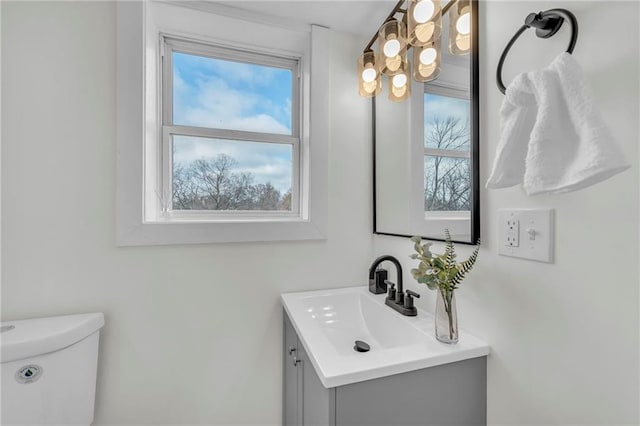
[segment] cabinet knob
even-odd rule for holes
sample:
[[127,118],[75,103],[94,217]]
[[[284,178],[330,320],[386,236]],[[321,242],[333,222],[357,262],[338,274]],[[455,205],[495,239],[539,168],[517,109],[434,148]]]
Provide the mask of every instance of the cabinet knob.
[[289,345],[288,350],[289,355],[291,355],[295,352],[296,352],[297,349],[295,347],[291,346],[290,347]]
[[300,363],[303,362],[296,357],[298,356],[293,356],[293,366],[298,366],[296,365]]

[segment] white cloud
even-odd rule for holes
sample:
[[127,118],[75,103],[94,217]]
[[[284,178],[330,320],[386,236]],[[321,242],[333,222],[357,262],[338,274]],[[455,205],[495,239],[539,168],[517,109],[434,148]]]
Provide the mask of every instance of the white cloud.
[[214,70],[219,74],[224,75],[225,80],[231,82],[239,82],[251,87],[260,86],[265,86],[271,83],[274,79],[278,70],[274,68],[230,61],[218,60],[207,60],[207,67]]
[[174,136],[174,163],[187,165],[198,159],[212,159],[221,154],[225,154],[235,159],[238,164],[234,171],[239,172],[250,172],[254,178],[254,183],[263,183],[270,182],[284,194],[292,185],[292,150],[289,145],[236,141],[180,136]]
[[[231,89],[225,81],[216,77],[198,81],[195,93],[178,75],[176,79],[178,83],[175,87],[176,95],[176,105],[174,111],[177,124],[237,130],[283,134],[291,134],[291,130],[274,117],[282,114],[283,107],[276,105],[270,100],[251,92]],[[253,112],[258,107],[272,114]],[[289,100],[288,105],[284,107],[285,111],[291,109]]]
[[470,110],[469,101],[460,100],[455,98],[450,98],[430,95],[425,102],[425,121],[430,121],[437,117],[444,118],[452,116],[464,121],[468,121]]

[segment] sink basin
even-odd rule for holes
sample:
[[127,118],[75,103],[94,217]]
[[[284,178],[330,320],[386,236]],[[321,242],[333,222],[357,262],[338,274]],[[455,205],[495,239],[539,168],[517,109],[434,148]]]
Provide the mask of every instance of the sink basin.
[[[329,388],[486,355],[490,346],[460,329],[460,342],[455,345],[444,344],[435,340],[433,316],[419,308],[417,317],[404,317],[384,304],[385,295],[374,295],[368,292],[368,287],[361,286],[340,289],[282,294],[282,303],[323,385]],[[356,339],[370,345],[369,352],[357,352],[354,348]]]
[[410,346],[425,339],[424,332],[414,327],[406,327],[402,317],[390,309],[382,309],[375,299],[360,291],[331,291],[313,295],[307,294],[300,299],[317,330],[321,332],[336,352],[343,356],[352,355],[354,340],[361,340],[369,344],[374,351]]

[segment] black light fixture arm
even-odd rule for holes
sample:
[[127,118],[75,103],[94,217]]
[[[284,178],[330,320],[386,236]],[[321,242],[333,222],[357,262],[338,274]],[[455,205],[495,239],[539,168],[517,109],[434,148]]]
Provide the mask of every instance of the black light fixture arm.
[[505,58],[517,39],[529,28],[536,28],[536,35],[540,38],[549,38],[556,34],[566,19],[571,23],[572,32],[571,37],[567,52],[572,53],[576,45],[578,34],[578,24],[575,15],[571,12],[565,9],[557,8],[530,14],[526,17],[524,25],[517,31],[507,44],[500,57],[497,69],[496,76],[497,85],[499,89],[503,94],[507,91],[502,79],[502,70]]
[[446,5],[442,7],[442,15],[445,15],[448,11],[458,0],[450,0]]

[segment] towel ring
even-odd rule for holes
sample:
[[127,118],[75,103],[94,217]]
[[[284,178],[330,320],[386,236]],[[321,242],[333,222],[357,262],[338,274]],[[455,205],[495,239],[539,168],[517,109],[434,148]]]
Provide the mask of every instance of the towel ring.
[[562,25],[565,19],[570,21],[572,29],[572,33],[567,52],[572,53],[576,44],[578,33],[578,25],[575,15],[571,12],[565,9],[557,8],[530,14],[525,18],[525,23],[515,34],[507,44],[499,60],[496,77],[499,90],[504,94],[506,89],[501,77],[503,64],[506,56],[515,42],[521,34],[529,28],[536,28],[536,35],[540,38],[549,38],[556,34]]

